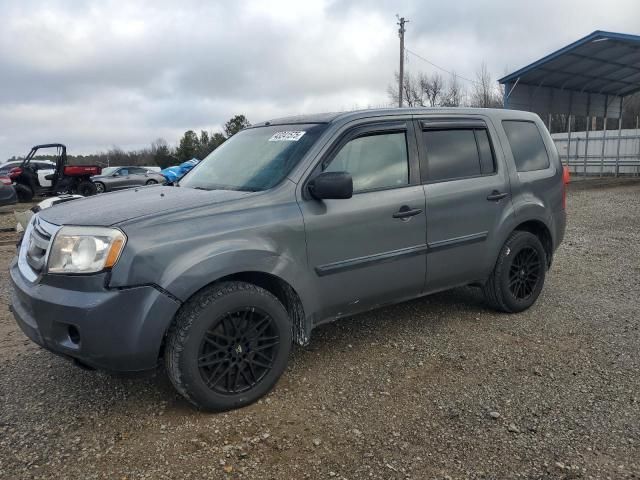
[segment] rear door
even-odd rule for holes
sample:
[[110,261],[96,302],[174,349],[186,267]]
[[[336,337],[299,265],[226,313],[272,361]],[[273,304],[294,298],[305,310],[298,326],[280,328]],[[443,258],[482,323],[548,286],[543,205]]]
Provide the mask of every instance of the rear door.
[[135,186],[144,185],[147,179],[146,175],[148,170],[138,167],[129,167],[129,179],[128,186]]
[[318,301],[322,308],[319,314],[320,319],[335,318],[383,304],[417,296],[422,292],[425,276],[426,226],[424,189],[420,184],[416,144],[411,119],[392,121],[360,126],[347,131],[336,142],[306,181],[323,171],[346,171],[352,174],[354,185],[353,198],[340,200],[314,200],[303,187],[300,205],[304,218],[309,263],[313,271]]
[[511,200],[508,176],[495,141],[496,136],[493,126],[482,118],[447,118],[431,119],[425,118],[416,121],[422,180],[426,198],[428,255],[427,262],[426,291],[435,291],[483,279],[490,273],[495,259],[491,245],[504,216],[509,213]]

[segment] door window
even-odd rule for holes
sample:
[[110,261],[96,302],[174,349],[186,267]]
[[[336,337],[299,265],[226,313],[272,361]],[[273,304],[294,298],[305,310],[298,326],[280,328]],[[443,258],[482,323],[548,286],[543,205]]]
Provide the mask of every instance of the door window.
[[502,123],[510,145],[517,171],[523,172],[546,169],[550,164],[549,158],[544,143],[537,126],[534,122],[526,121],[503,121]]
[[125,168],[121,169],[118,172],[120,176],[125,176],[129,175],[129,170]]
[[344,145],[326,168],[325,171],[344,172],[349,172],[353,179],[354,193],[370,190],[399,187],[409,185],[409,171],[406,136],[404,132],[391,133],[370,135],[355,138]]
[[459,179],[491,174],[495,173],[495,163],[493,153],[486,129],[469,129],[441,129],[425,130],[422,134],[426,152],[427,161],[426,176],[422,181],[436,182]]

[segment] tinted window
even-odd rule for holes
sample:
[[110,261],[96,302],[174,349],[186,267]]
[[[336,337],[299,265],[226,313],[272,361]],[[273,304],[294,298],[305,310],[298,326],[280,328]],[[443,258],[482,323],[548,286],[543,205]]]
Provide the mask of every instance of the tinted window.
[[139,167],[133,167],[129,169],[129,173],[132,174],[144,174],[148,172],[144,169]]
[[423,139],[426,147],[427,161],[427,181],[438,181],[477,176],[481,174],[478,150],[473,130],[454,129],[452,130],[427,130],[423,132]]
[[503,126],[509,142],[516,166],[518,172],[522,172],[545,169],[549,167],[549,158],[543,140],[535,123],[523,121],[503,121]]
[[354,192],[382,188],[396,187],[408,185],[409,177],[407,147],[405,133],[398,133],[382,134],[360,137],[352,140],[345,144],[324,171],[342,171],[349,172],[353,179]]
[[487,130],[475,130],[475,132],[480,159],[481,172],[483,175],[490,174],[495,172],[495,164],[492,150],[488,136]]
[[129,175],[129,170],[125,168],[121,169],[116,173],[119,173],[119,175],[124,176]]

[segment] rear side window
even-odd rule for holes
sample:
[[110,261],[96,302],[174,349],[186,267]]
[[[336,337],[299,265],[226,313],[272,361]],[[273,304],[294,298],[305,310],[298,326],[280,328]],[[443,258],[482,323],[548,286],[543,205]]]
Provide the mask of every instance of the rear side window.
[[380,134],[358,137],[346,143],[328,165],[325,171],[342,172],[348,172],[352,175],[354,192],[378,189],[400,187],[409,184],[409,173],[406,137],[404,132],[397,133]]
[[452,180],[490,174],[495,173],[495,161],[486,129],[470,129],[457,129],[427,130],[423,131],[423,140],[426,150],[427,162],[426,177],[422,181],[435,182]]
[[546,169],[550,164],[549,158],[541,135],[535,123],[527,121],[517,121],[505,120],[502,123],[510,145],[517,171],[524,172]]

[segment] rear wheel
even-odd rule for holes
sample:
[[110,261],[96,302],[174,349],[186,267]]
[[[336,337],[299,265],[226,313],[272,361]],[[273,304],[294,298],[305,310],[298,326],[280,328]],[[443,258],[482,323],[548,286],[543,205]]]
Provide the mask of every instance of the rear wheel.
[[82,180],[78,185],[76,189],[78,193],[83,196],[91,196],[97,194],[97,186],[92,182],[88,180]]
[[151,179],[146,182],[146,185],[154,185],[158,183],[156,180]]
[[100,182],[94,182],[94,183],[96,187],[96,193],[104,193],[106,190],[104,183]]
[[547,258],[546,253],[539,239],[534,234],[524,231],[514,231],[505,243],[491,275],[483,288],[486,300],[495,309],[506,312],[519,312],[527,309],[535,303],[543,288],[547,265]]
[[176,389],[193,404],[206,410],[219,411],[245,406],[259,399],[271,390],[285,369],[291,347],[291,327],[286,310],[276,297],[264,289],[245,282],[224,282],[208,287],[188,301],[179,313],[168,334],[165,359],[168,375]]

